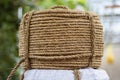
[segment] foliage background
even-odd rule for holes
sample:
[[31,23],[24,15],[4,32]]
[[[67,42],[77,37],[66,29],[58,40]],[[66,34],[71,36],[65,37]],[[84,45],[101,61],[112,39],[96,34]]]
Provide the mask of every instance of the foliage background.
[[[20,21],[18,18],[18,8],[21,7],[23,11],[23,15],[26,12],[31,10],[34,9],[38,10],[39,9],[41,10],[50,8],[51,6],[58,5],[63,5],[67,6],[72,9],[76,8],[78,6],[83,6],[81,7],[85,10],[88,10],[88,8],[86,4],[86,0],[13,0],[15,1],[11,0],[0,0],[0,80],[6,80],[7,77],[17,61],[19,60],[18,55],[18,29]],[[11,80],[18,80],[19,70],[18,70],[15,75],[13,79]]]

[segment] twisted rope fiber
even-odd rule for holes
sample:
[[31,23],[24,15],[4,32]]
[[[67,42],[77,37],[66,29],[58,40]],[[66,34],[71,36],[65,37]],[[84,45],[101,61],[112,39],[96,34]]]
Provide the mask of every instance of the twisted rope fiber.
[[[34,11],[30,11],[32,12],[29,12],[29,16],[27,24],[27,28],[26,26],[27,30],[26,36],[27,34],[25,41],[26,39],[26,44],[25,42],[26,46],[26,51],[25,55],[26,59],[25,64],[26,62],[26,69],[30,69],[31,67],[29,57],[29,37],[30,31],[29,33],[30,29],[29,31],[30,22],[32,17],[32,15]],[[24,19],[25,19],[25,18],[24,17]],[[23,21],[24,21],[24,20],[23,19]]]
[[73,72],[74,76],[75,79],[73,80],[80,80],[80,76],[79,73],[80,75],[79,69],[72,70],[75,72]]
[[[9,75],[7,79],[7,80],[11,80],[12,77],[19,66],[26,60],[26,65],[27,67],[24,72],[27,70],[28,69],[30,69],[29,54],[29,47],[28,49],[29,45],[29,30],[30,20],[32,16],[33,11],[31,11],[29,16],[28,23],[27,27],[28,25],[27,30],[28,30],[26,34],[27,34],[27,36],[25,40],[27,45],[26,46],[26,51],[25,58],[23,58],[18,62],[20,63],[17,63]],[[24,26],[24,22],[26,15],[27,17],[27,12],[23,17],[23,20],[21,22],[21,26],[25,27]],[[23,76],[24,73],[21,75],[21,79],[19,80],[22,80],[24,75]]]
[[[96,56],[92,55],[93,57],[93,62],[92,66],[95,68],[99,67],[101,61],[102,51],[102,38],[101,33],[102,35],[102,30],[101,25],[97,16],[92,14],[94,19],[94,26],[98,26],[96,28],[96,33],[91,33],[92,28],[91,24],[90,19],[88,21],[88,16],[87,18],[85,12],[81,12],[81,14],[77,14],[83,16],[82,18],[80,17],[75,16],[76,13],[75,12],[71,14],[71,11],[61,10],[56,11],[56,13],[53,13],[51,12],[53,11],[55,12],[53,9],[45,13],[39,12],[34,12],[32,16],[29,28],[30,32],[29,37],[29,57],[32,69],[33,68],[49,68],[66,69],[82,68],[87,66],[91,63],[88,61],[92,54],[96,53]],[[95,34],[97,35],[96,40],[95,42],[90,39],[92,39],[92,35],[90,34]],[[64,11],[64,12],[60,14],[63,16],[59,17],[53,15],[58,15],[60,11]],[[23,57],[24,57],[24,55],[21,51],[20,56]],[[90,45],[94,43],[97,43],[96,46],[92,45]],[[25,18],[28,19],[29,16],[25,16],[27,17]],[[42,15],[47,15],[46,14],[50,16],[44,16]],[[65,63],[64,64],[62,63],[61,65],[61,61]],[[27,20],[25,22],[25,23],[29,22]],[[47,18],[47,20],[43,20]],[[25,68],[24,64],[23,67]],[[94,47],[94,49],[91,48]],[[70,21],[73,20],[72,22]],[[50,21],[49,19],[50,17]],[[79,20],[79,24],[78,22]]]
[[67,7],[63,6],[54,6],[50,8],[53,9],[58,9],[56,8],[63,9],[69,9]]
[[[21,64],[22,63],[25,61],[25,58],[22,58],[15,66],[12,70],[8,76],[6,80],[11,80],[17,69]],[[27,15],[26,13],[23,17],[23,18],[20,24],[22,26],[24,26],[24,21],[26,15]],[[25,32],[25,31],[24,30],[24,32]],[[23,77],[23,76],[22,75],[22,77]]]
[[93,56],[95,53],[95,28],[92,15],[87,12],[88,16],[89,21],[90,19],[91,32],[91,51],[92,53],[89,59],[89,63],[88,66],[92,66],[92,62]]
[[19,67],[21,63],[25,61],[25,58],[22,59],[18,62],[20,63],[17,63],[7,78],[7,80],[11,80],[11,79],[15,73],[18,67]]

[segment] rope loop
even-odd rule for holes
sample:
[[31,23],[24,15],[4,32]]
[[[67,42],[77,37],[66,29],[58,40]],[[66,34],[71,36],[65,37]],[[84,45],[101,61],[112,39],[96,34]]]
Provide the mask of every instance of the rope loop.
[[56,6],[51,7],[51,9],[64,9],[68,10],[69,9],[65,6],[60,5]]

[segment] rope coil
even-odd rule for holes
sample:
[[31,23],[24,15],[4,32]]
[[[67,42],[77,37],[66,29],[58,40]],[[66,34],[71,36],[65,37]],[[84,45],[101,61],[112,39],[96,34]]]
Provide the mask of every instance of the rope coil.
[[[75,80],[80,80],[79,77],[79,73],[77,69],[89,67],[97,68],[99,67],[101,62],[101,58],[103,54],[103,45],[102,26],[98,17],[98,16],[92,13],[88,12],[81,12],[70,10],[69,11],[67,7],[61,6],[56,6],[54,7],[50,8],[54,10],[42,11],[32,11],[28,13],[25,14],[22,21],[21,22],[19,31],[20,35],[19,44],[19,54],[21,58],[24,58],[24,61],[20,62],[20,64],[16,67],[14,71],[13,70],[7,80],[11,80],[10,79],[14,73],[14,72],[19,65],[23,62],[22,66],[25,70],[37,68],[38,69],[61,69],[74,70]],[[64,9],[62,10],[57,10],[59,9]]]

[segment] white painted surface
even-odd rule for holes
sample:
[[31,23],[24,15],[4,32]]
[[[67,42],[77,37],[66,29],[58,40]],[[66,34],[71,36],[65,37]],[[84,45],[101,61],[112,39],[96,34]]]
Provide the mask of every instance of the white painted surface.
[[[74,78],[73,71],[71,70],[46,70],[40,69],[42,70],[38,69],[34,69],[30,70],[27,70],[24,75],[24,80],[74,80]],[[78,70],[80,71],[80,74],[81,80],[109,80],[109,78],[107,74],[104,70],[100,69],[99,69],[85,68],[87,69],[82,69]]]

